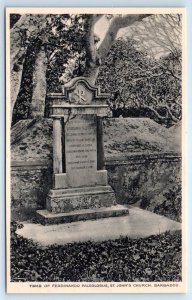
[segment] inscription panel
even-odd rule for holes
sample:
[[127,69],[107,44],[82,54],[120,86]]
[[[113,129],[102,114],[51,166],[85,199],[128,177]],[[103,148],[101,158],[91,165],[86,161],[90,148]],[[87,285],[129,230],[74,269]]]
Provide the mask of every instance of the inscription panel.
[[92,186],[96,184],[97,157],[97,130],[96,115],[79,115],[72,119],[67,122],[65,130],[65,147],[66,165],[67,181],[69,187]]

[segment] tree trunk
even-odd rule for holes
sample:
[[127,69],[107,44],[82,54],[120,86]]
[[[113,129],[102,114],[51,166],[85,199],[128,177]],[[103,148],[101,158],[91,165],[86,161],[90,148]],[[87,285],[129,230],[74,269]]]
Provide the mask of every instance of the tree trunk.
[[99,72],[100,66],[96,66],[92,67],[87,67],[83,76],[87,78],[89,82],[93,84],[94,85],[97,79]]
[[87,26],[86,49],[87,56],[86,69],[84,76],[88,78],[91,83],[95,84],[97,77],[99,73],[99,69],[101,64],[101,60],[103,63],[112,45],[116,38],[119,29],[124,27],[129,26],[136,22],[141,20],[144,18],[148,17],[150,15],[137,14],[135,15],[118,15],[113,18],[110,24],[107,32],[102,42],[99,47],[99,49],[96,49],[96,46],[94,40],[94,27],[95,23],[99,16],[95,15],[91,15],[88,19]]
[[38,117],[44,117],[45,104],[46,90],[46,77],[47,63],[47,59],[44,47],[42,46],[38,54],[37,55],[33,73],[33,89],[31,107],[31,115],[33,118]]
[[10,94],[11,102],[11,119],[12,117],[13,109],[19,92],[21,83],[23,68],[23,64],[24,62],[28,44],[27,41],[32,37],[35,39],[40,33],[38,24],[41,24],[41,30],[46,27],[46,20],[47,14],[34,14],[33,16],[29,14],[23,14],[10,31],[10,90],[11,96]]
[[11,109],[11,117],[10,119],[12,120],[14,105],[15,107],[16,100],[20,90],[21,81],[22,77],[23,68],[23,64],[18,66],[17,65],[17,70],[15,65],[15,70],[14,67],[11,71],[10,78],[10,87]]

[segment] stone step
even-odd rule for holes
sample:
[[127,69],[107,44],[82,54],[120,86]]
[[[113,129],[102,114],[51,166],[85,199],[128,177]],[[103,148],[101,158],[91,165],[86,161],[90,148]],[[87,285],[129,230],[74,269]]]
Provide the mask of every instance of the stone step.
[[87,186],[75,188],[56,189],[51,189],[49,193],[49,196],[57,197],[61,197],[64,195],[68,195],[73,196],[77,194],[77,193],[90,194],[90,193],[99,194],[104,193],[113,192],[112,187],[108,185],[102,186],[103,185],[99,185],[95,186],[91,186],[85,187]]
[[96,208],[98,209],[89,209],[77,210],[67,213],[60,213],[54,214],[50,212],[47,210],[40,210],[36,211],[37,218],[39,222],[43,225],[55,224],[68,223],[86,220],[100,219],[101,218],[116,217],[125,215],[129,215],[129,211],[127,207],[122,205],[113,205],[115,206]]

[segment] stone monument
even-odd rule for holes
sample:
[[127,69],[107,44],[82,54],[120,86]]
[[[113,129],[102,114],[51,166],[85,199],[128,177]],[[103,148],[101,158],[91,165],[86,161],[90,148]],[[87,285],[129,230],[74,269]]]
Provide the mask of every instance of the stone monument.
[[50,94],[47,96],[49,100],[51,109],[51,116],[53,119],[53,186],[48,195],[46,201],[46,210],[37,210],[37,215],[41,224],[48,224],[63,223],[83,220],[117,216],[128,214],[128,209],[121,205],[117,205],[114,192],[108,184],[107,177],[107,172],[104,167],[104,151],[102,121],[102,117],[106,116],[108,107],[106,101],[109,95],[100,93],[99,88],[92,85],[85,77],[80,77],[72,80],[63,86],[63,92],[59,94]]

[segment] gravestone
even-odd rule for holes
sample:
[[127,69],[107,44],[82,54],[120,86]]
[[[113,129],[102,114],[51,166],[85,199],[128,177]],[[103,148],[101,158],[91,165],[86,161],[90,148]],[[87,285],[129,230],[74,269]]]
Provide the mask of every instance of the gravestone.
[[107,172],[104,167],[104,151],[102,121],[102,117],[107,115],[108,106],[106,102],[109,96],[108,94],[101,94],[98,87],[94,86],[85,78],[81,77],[72,80],[64,86],[62,94],[52,94],[48,95],[51,109],[51,116],[53,119],[53,187],[50,191],[46,200],[46,209],[37,211],[37,216],[42,224],[64,223],[69,222],[83,220],[117,216],[128,214],[128,209],[121,205],[117,205],[113,189],[108,185],[107,178]]

